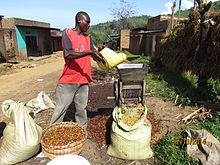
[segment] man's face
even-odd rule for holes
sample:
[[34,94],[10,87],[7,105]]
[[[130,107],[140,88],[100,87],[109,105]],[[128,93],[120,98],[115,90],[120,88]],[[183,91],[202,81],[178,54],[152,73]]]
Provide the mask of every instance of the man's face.
[[85,15],[82,15],[81,19],[80,17],[79,26],[81,31],[84,32],[85,32],[89,29],[90,25],[90,17]]

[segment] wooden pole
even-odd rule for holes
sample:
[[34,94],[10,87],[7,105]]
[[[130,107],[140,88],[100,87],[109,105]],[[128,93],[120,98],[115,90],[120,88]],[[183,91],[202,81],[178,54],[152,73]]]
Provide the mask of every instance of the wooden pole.
[[2,28],[2,20],[4,16],[1,16],[0,14],[0,28]]
[[194,4],[193,8],[195,11],[196,5],[196,0],[194,0]]
[[172,13],[171,17],[170,30],[174,29],[173,28],[174,20],[174,13],[176,6],[176,0],[175,0],[172,7],[171,6]]
[[181,4],[181,0],[179,0],[179,4],[178,15],[178,21],[179,23],[180,16]]

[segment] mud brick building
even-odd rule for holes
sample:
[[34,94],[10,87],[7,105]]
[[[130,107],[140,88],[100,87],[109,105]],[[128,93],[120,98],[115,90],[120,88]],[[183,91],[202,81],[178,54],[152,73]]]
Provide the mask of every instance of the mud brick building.
[[[25,59],[29,56],[40,56],[48,54],[50,54],[55,50],[60,50],[58,49],[62,47],[57,45],[59,44],[57,43],[61,44],[61,41],[57,42],[56,47],[56,49],[53,49],[52,40],[53,37],[51,35],[51,30],[55,30],[59,31],[59,29],[53,28],[51,28],[49,23],[35,21],[31,20],[27,20],[18,18],[2,18],[1,20],[0,41],[1,44],[0,49],[0,55],[2,58],[8,59],[12,58],[21,59]],[[60,39],[61,40],[62,39],[58,37],[58,39],[56,40]]]
[[[159,15],[158,16],[148,19],[148,23],[146,23],[146,28],[139,28],[130,30],[124,29],[121,31],[120,38],[120,49],[122,50],[126,50],[134,54],[142,54],[150,56],[154,56],[157,42],[161,40],[162,37],[163,39],[163,35],[170,31],[170,28],[171,16]],[[173,23],[174,25],[178,23],[177,19],[179,18],[175,17],[174,16],[174,21]],[[180,22],[181,21],[187,20],[187,18],[180,18]]]
[[62,49],[62,32],[59,30],[51,30],[51,45],[52,51],[57,51]]

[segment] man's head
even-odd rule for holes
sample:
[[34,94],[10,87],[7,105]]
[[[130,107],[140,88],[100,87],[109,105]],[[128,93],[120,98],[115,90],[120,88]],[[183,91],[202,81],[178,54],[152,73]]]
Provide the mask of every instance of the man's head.
[[89,29],[90,25],[90,18],[88,14],[85,12],[81,11],[77,13],[75,17],[76,28],[77,26],[82,33],[87,31]]

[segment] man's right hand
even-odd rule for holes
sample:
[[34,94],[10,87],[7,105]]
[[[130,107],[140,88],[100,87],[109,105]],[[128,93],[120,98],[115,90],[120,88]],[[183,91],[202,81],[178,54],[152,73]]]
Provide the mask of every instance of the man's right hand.
[[96,50],[92,50],[91,53],[91,57],[92,55],[93,60],[103,62],[101,63],[105,63],[105,61],[102,55]]

